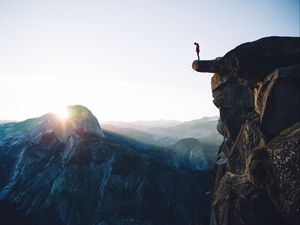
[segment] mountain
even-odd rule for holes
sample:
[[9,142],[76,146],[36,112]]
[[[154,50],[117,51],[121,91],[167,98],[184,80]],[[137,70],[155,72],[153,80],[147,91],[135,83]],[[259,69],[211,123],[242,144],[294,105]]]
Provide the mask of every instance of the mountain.
[[[175,126],[173,121],[168,122],[166,120],[162,126],[157,126],[157,120],[150,124],[150,121],[144,122],[138,122],[138,127],[136,122],[129,123],[117,122],[107,122],[102,125],[103,129],[110,132],[134,139],[139,142],[150,145],[155,146],[162,148],[167,148],[172,149],[175,144],[179,141],[183,139],[197,139],[200,143],[203,152],[205,156],[208,161],[208,165],[210,168],[214,164],[217,157],[218,150],[222,140],[222,136],[217,132],[218,117],[204,117],[204,118],[196,120],[185,122],[179,122]],[[145,126],[141,124],[147,124]],[[170,124],[167,127],[166,124]]]
[[[27,225],[37,224],[50,225],[103,225],[110,224],[119,225],[128,224],[133,225],[204,224],[208,224],[210,179],[202,152],[196,142],[194,146],[187,146],[186,153],[181,157],[185,159],[187,155],[193,155],[188,159],[196,165],[191,167],[187,161],[174,158],[176,152],[144,144],[120,135],[103,131],[96,118],[87,108],[78,105],[69,107],[69,119],[61,120],[55,115],[50,113],[40,117],[20,122],[0,124],[0,215],[1,223],[8,225],[22,224]],[[194,162],[199,159],[203,161],[204,165]],[[185,145],[179,145],[176,149],[184,149]]]
[[14,120],[0,120],[0,124],[10,123],[15,122]]
[[162,162],[163,163],[176,168],[182,171],[205,172],[209,169],[208,161],[205,155],[202,147],[200,143],[197,139],[189,138],[180,140],[173,146],[169,148],[164,148],[153,145],[150,145],[136,141],[135,139],[108,131],[103,131],[107,137],[115,142],[143,153],[152,157]]
[[182,123],[184,123],[183,122],[175,120],[166,120],[163,119],[159,120],[142,120],[130,122],[116,121],[109,121],[103,122],[103,125],[107,124],[112,125],[114,125],[120,128],[131,128],[143,130],[148,128],[155,127],[170,127],[178,125]]
[[211,83],[214,103],[220,110],[221,119],[218,125],[218,131],[223,135],[224,139],[220,147],[219,157],[213,170],[214,187],[212,191],[211,219],[210,225],[294,225],[299,224],[300,218],[300,103],[300,37],[267,37],[256,41],[242,44],[216,60],[194,61],[192,67],[199,72],[215,72]]
[[[197,139],[191,138],[185,138],[187,139],[182,139],[175,144],[172,148],[175,153],[174,154],[172,159],[174,164],[179,165],[176,167],[183,169],[188,168],[191,170],[205,170],[208,166],[207,161],[204,155],[202,147],[200,143]],[[178,155],[182,156],[180,157],[176,156]]]
[[162,146],[167,146],[172,145],[179,140],[185,138],[194,138],[201,139],[205,140],[207,136],[215,135],[216,139],[215,143],[217,146],[220,136],[216,129],[218,117],[205,117],[201,119],[186,122],[170,121],[165,121],[160,125],[159,121],[141,121],[128,123],[120,122],[107,122],[102,124],[104,129],[112,131],[129,136],[130,137],[136,138],[141,141],[142,141],[139,136],[140,134],[142,139],[143,138],[149,143],[155,144]]
[[131,138],[135,139],[135,140],[145,144],[155,144],[155,135],[148,132],[134,128],[128,127],[119,127],[115,125],[107,124],[103,124],[103,127],[104,131],[108,131],[125,136]]

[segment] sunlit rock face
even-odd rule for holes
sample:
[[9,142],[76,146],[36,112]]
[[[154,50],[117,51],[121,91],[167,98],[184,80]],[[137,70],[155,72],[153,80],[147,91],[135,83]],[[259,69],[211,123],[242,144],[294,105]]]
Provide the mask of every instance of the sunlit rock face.
[[[80,106],[73,106],[69,108],[69,119],[62,120],[53,114],[47,114],[39,118],[17,123],[0,124],[0,212],[1,224],[26,225],[38,224],[49,225],[144,225],[195,225],[208,224],[209,184],[208,171],[194,171],[180,170],[161,158],[151,154],[143,153],[107,139],[104,135],[97,120],[87,108]],[[156,150],[155,155],[170,154]]]
[[82,132],[91,133],[96,135],[100,137],[104,137],[104,134],[96,117],[92,114],[90,110],[85,107],[78,105],[74,105],[76,106],[69,106],[68,109],[69,115],[67,121],[66,119],[67,126],[70,126],[72,130],[74,130],[78,132]]
[[[219,123],[218,129],[225,139],[220,147],[219,158],[214,169],[214,185],[211,220],[211,225],[234,225],[238,224],[249,225],[296,225],[300,220],[300,210],[299,206],[300,196],[300,163],[299,159],[300,145],[299,123],[300,119],[300,37],[270,37],[243,44],[230,51],[223,57],[209,67],[207,72],[214,70],[215,74],[212,78],[212,91],[215,105],[219,108],[221,121]],[[195,61],[193,67],[196,71],[206,70],[205,66],[201,67],[201,61]]]

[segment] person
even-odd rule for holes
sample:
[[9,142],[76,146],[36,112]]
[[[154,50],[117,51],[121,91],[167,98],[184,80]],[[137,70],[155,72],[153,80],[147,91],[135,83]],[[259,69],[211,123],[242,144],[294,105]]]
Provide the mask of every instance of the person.
[[199,43],[195,42],[194,41],[194,45],[196,45],[196,51],[198,59],[199,61],[200,59],[200,55],[199,57],[200,49]]

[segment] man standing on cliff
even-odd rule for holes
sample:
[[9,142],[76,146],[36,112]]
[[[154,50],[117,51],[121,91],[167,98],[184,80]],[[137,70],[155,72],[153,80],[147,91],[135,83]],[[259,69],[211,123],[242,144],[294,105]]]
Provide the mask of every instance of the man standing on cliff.
[[200,47],[198,43],[196,42],[194,42],[194,45],[196,45],[196,51],[198,59],[198,62],[200,60],[200,56],[199,55],[200,51]]

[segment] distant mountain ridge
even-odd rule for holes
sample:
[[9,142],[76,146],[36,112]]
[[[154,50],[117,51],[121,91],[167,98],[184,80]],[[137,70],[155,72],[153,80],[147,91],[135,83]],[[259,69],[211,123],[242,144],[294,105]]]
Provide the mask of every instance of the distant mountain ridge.
[[168,120],[163,119],[159,120],[142,120],[129,122],[119,121],[105,121],[101,123],[104,124],[114,125],[121,128],[138,128],[143,129],[151,127],[170,127],[178,125],[183,123],[182,121],[174,120]]
[[[157,121],[154,121],[151,125],[151,122],[141,123],[136,124],[136,122],[129,123],[117,122],[106,122],[102,124],[104,131],[108,131],[117,134],[130,138],[134,139],[139,142],[146,144],[164,148],[168,148],[172,149],[174,145],[178,142],[183,139],[197,139],[202,147],[202,149],[208,162],[210,168],[215,162],[220,143],[222,142],[222,137],[217,131],[217,126],[219,117],[204,117],[200,119],[185,122],[181,122],[177,121],[176,126],[172,120],[170,123],[166,122],[161,126],[157,126]],[[170,124],[167,127],[166,124]],[[145,126],[141,124],[146,124]]]
[[15,122],[17,121],[13,120],[0,120],[0,124],[10,123]]
[[[126,135],[130,137],[135,138],[140,141],[145,141],[152,144],[156,143],[160,146],[168,146],[173,144],[177,141],[183,138],[189,138],[204,139],[212,134],[216,136],[216,141],[222,141],[217,138],[221,138],[220,134],[218,133],[216,129],[218,121],[218,117],[203,117],[205,118],[185,122],[181,122],[177,121],[176,124],[172,121],[170,123],[166,122],[162,126],[158,126],[157,121],[154,121],[152,124],[150,121],[138,123],[134,122],[131,123],[127,122],[103,122],[102,127],[107,130]],[[149,140],[144,140],[141,138],[149,138]],[[216,143],[217,146],[220,143]],[[165,138],[165,142],[163,141]]]

